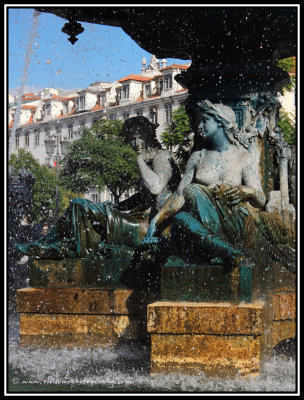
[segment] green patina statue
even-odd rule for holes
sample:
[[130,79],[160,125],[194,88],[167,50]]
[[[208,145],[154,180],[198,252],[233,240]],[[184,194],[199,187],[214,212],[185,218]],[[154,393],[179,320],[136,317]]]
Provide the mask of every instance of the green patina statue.
[[[122,134],[138,154],[137,160],[141,179],[141,190],[129,198],[117,204],[111,204],[110,202],[96,203],[86,199],[80,198],[75,199],[59,219],[46,236],[34,242],[26,244],[18,244],[14,247],[25,255],[43,258],[57,259],[68,258],[84,258],[97,255],[111,258],[115,256],[119,258],[121,251],[131,251],[138,246],[145,235],[150,221],[161,207],[170,194],[175,191],[180,180],[180,175],[178,167],[170,151],[162,149],[160,144],[157,140],[155,130],[157,126],[144,117],[140,116],[126,120],[122,129]],[[113,250],[115,254],[107,254]]]
[[289,231],[275,215],[263,211],[266,201],[259,175],[258,165],[244,144],[244,134],[238,130],[234,111],[229,107],[222,104],[212,104],[209,100],[196,103],[188,101],[188,112],[192,117],[192,127],[196,137],[200,139],[201,149],[193,152],[188,161],[185,172],[176,191],[168,199],[152,220],[146,235],[140,245],[157,246],[159,229],[165,221],[170,221],[171,226],[170,241],[171,255],[177,256],[188,263],[200,264],[216,259],[229,268],[237,266],[243,258],[251,257],[255,261],[266,262],[268,255],[273,260],[281,261],[283,265],[292,270],[295,268],[295,252],[290,245],[291,240]]
[[32,256],[55,259],[96,257],[107,258],[123,258],[123,252],[130,251],[128,258],[132,260],[131,267],[137,270],[143,259],[155,260],[157,264],[164,264],[166,260],[174,258],[183,263],[202,265],[215,261],[230,269],[245,261],[264,263],[272,260],[282,262],[285,267],[294,272],[296,264],[291,234],[278,217],[271,213],[264,211],[266,200],[261,184],[257,162],[248,150],[246,133],[237,128],[235,112],[228,106],[221,104],[213,104],[207,100],[194,103],[189,99],[186,105],[195,137],[195,149],[188,160],[185,172],[181,179],[176,163],[170,152],[162,149],[154,134],[156,126],[144,117],[132,117],[123,124],[123,134],[132,147],[138,154],[137,160],[141,178],[141,190],[130,198],[117,204],[103,203],[96,203],[83,199],[75,199],[46,236],[32,243],[16,246],[22,253]]

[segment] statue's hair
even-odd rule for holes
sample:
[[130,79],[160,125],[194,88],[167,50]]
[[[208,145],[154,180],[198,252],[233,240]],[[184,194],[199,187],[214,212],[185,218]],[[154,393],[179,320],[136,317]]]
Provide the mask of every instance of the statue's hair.
[[147,117],[141,116],[135,116],[137,117],[132,117],[126,120],[123,125],[121,133],[125,140],[129,142],[132,134],[136,128],[136,130],[152,147],[163,148],[157,139],[156,132],[156,128],[160,125],[152,123]]
[[235,145],[239,148],[244,147],[246,148],[245,144],[240,139],[242,135],[238,128],[236,121],[236,117],[234,112],[231,107],[225,105],[220,103],[215,105],[208,100],[205,100],[194,103],[193,101],[189,101],[188,105],[188,109],[192,111],[196,118],[201,118],[203,112],[210,115],[219,123],[223,126],[224,132],[229,142]]

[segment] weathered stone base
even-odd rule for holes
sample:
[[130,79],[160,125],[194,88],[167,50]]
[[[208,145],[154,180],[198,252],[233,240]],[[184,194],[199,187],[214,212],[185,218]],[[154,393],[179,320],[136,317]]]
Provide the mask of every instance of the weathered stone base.
[[158,334],[151,334],[151,374],[162,373],[172,373],[197,374],[201,371],[210,376],[217,376],[221,377],[234,376],[238,374],[244,375],[260,373],[261,346],[261,338],[252,336],[238,336],[186,334],[182,335]]
[[146,312],[147,304],[157,299],[157,294],[153,293],[137,292],[131,289],[63,288],[25,288],[17,291],[17,309],[20,315],[20,345],[75,346],[81,346],[92,345],[109,346],[118,344],[123,341],[129,340],[134,341],[143,340],[147,337],[146,320]]
[[269,297],[268,303],[270,310],[270,316],[271,320],[269,345],[272,348],[282,341],[296,336],[296,292],[273,292]]
[[252,303],[222,303],[168,302],[162,301],[148,305],[148,330],[151,334],[151,374],[177,372],[191,374],[201,371],[208,375],[223,376],[240,374],[244,375],[260,373],[261,361],[269,349],[267,335],[267,315],[265,302],[259,301]]
[[146,321],[137,317],[126,315],[91,315],[61,314],[40,314],[20,313],[20,345],[55,346],[59,347],[64,346],[90,346],[97,345],[102,347],[115,345],[124,340],[138,340],[145,335]]

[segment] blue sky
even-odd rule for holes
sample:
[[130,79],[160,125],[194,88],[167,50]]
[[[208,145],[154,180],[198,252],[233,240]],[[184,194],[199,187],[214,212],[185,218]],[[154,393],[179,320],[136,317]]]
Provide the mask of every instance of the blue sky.
[[[152,55],[141,48],[120,28],[93,24],[81,23],[85,31],[78,36],[78,40],[73,46],[68,40],[68,36],[60,31],[67,21],[52,14],[42,13],[37,17],[37,28],[35,36],[33,36],[34,19],[34,8],[8,8],[8,18],[7,22],[8,34],[7,60],[8,64],[8,89],[21,86],[22,82],[26,76],[25,86],[41,88],[50,87],[69,89],[88,87],[90,83],[101,81],[110,82],[132,73],[141,73],[141,60],[144,56],[148,63]],[[177,63],[185,64],[188,60],[183,60],[168,58],[168,64]],[[26,53],[29,57],[27,73],[25,75]],[[28,52],[29,44],[32,39],[31,53]]]

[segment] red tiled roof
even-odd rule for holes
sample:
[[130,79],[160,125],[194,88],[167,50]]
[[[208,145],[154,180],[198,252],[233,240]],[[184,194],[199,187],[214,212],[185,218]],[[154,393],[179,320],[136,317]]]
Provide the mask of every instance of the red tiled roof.
[[33,97],[36,95],[33,93],[25,93],[21,96],[24,97],[26,97],[31,96],[29,97]]
[[13,126],[14,120],[12,119],[9,125],[9,129],[10,128]]
[[144,100],[144,98],[140,96],[136,99],[136,102],[139,102]]
[[96,104],[92,109],[92,111],[95,111],[101,109],[101,106],[98,104]]
[[188,91],[188,89],[184,89],[186,88],[182,89],[175,92],[178,93]]
[[161,71],[173,68],[186,69],[190,68],[189,67],[189,65],[182,65],[176,64],[172,64],[172,65],[164,67],[160,69]]
[[24,109],[35,109],[38,107],[34,105],[22,105],[21,108]]
[[58,100],[62,101],[66,101],[71,100],[77,97],[78,96],[74,96],[70,97],[58,97]]
[[22,97],[22,100],[41,100],[41,97],[32,96],[30,97]]
[[61,101],[65,101],[72,100],[78,96],[65,97],[61,97],[57,95],[51,95],[53,96],[44,100],[47,101],[52,100]]
[[131,74],[119,80],[118,82],[121,82],[129,80],[133,80],[145,82],[146,81],[150,81],[154,78],[152,77],[145,77],[141,75],[137,74]]

